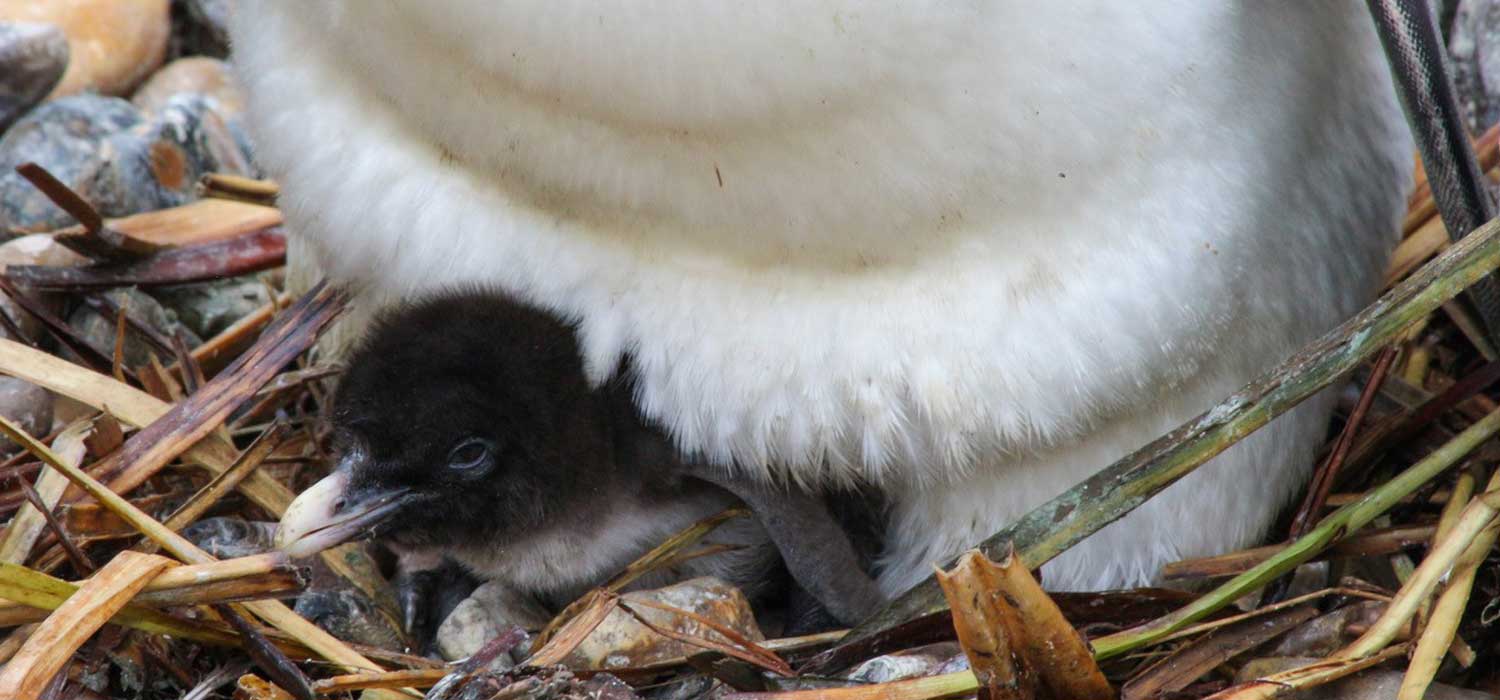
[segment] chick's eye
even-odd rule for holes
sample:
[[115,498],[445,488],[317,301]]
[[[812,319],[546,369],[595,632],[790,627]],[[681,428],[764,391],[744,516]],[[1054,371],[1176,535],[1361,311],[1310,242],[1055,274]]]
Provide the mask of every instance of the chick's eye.
[[471,438],[458,443],[450,452],[449,459],[449,469],[466,470],[480,467],[486,463],[491,453],[491,445],[487,440]]

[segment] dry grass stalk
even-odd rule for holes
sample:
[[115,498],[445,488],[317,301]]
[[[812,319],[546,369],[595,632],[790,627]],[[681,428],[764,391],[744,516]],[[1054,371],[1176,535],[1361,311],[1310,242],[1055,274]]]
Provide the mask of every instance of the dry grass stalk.
[[150,287],[207,281],[243,275],[281,266],[285,262],[286,240],[279,227],[246,233],[234,238],[171,248],[138,260],[88,266],[13,265],[0,272],[6,279],[23,286],[38,289],[72,291],[103,289],[131,285]]
[[268,381],[279,370],[309,348],[318,334],[342,310],[342,295],[326,287],[318,287],[311,291],[258,339],[255,345],[200,391],[186,398],[126,441],[121,454],[122,471],[115,481],[120,492],[130,491],[182,452],[216,430],[231,411]]
[[[203,199],[181,206],[141,213],[130,216],[105,220],[105,226],[131,238],[162,246],[176,246],[197,244],[230,239],[249,233],[279,226],[283,220],[281,212],[273,207],[221,199]],[[77,235],[83,232],[82,225],[58,230],[53,235],[65,237]]]
[[725,700],[933,700],[974,695],[977,686],[973,674],[968,671],[958,672],[871,685],[778,692],[750,693],[730,693],[723,696]]
[[[1430,616],[1413,650],[1410,663],[1398,694],[1398,700],[1420,700],[1433,680],[1445,655],[1458,640],[1456,634],[1463,613],[1469,599],[1478,569],[1494,545],[1500,530],[1492,519],[1489,525],[1483,529],[1463,551],[1453,565],[1447,585],[1432,608]],[[1491,476],[1486,489],[1487,494],[1500,494],[1500,469]],[[1446,534],[1451,536],[1457,527],[1456,523]]]
[[[150,424],[171,410],[171,405],[98,372],[94,372],[62,359],[4,338],[0,338],[0,372],[17,377],[100,410],[133,427],[140,428]],[[239,452],[230,444],[213,435],[189,448],[184,457],[216,474],[229,469]],[[259,506],[278,516],[292,500],[292,494],[283,486],[269,477],[252,475],[240,489]]]
[[[0,416],[0,430],[51,466],[67,474],[74,483],[127,520],[179,560],[189,563],[204,564],[215,561],[213,557],[137,509],[134,505],[78,468],[63,464],[53,453],[10,422]],[[287,633],[329,660],[354,670],[381,669],[378,665],[355,652],[342,642],[299,616],[281,603],[272,600],[244,604],[263,620]],[[176,454],[172,449],[156,449],[146,446],[144,454],[158,456]],[[164,432],[166,437],[174,434],[173,426]],[[197,437],[205,436],[209,431],[204,429]],[[131,439],[137,439],[147,431],[143,431]],[[196,429],[187,429],[187,434],[193,434]]]
[[582,609],[559,628],[557,632],[544,644],[536,644],[532,653],[526,661],[527,665],[541,667],[558,664],[576,649],[618,605],[618,596],[601,590],[595,589],[585,596]]
[[1332,659],[1307,666],[1276,673],[1211,695],[1204,700],[1270,700],[1298,691],[1323,685],[1401,656],[1408,650],[1406,644],[1389,647],[1374,655],[1357,659]]
[[[150,580],[133,602],[143,605],[163,607],[244,600],[256,597],[270,597],[300,590],[305,584],[300,568],[292,566],[279,552],[214,562],[210,564],[177,566]],[[40,609],[7,600],[0,602],[0,627],[41,619],[46,614]]]
[[1200,640],[1180,647],[1142,673],[1136,675],[1122,687],[1121,700],[1143,700],[1182,690],[1225,662],[1316,617],[1320,613],[1315,606],[1305,604],[1267,614],[1257,615],[1221,628]]
[[1327,516],[1311,531],[1269,559],[1171,614],[1135,628],[1096,639],[1093,643],[1099,658],[1110,658],[1147,644],[1154,643],[1255,590],[1306,561],[1340,537],[1369,523],[1404,497],[1461,460],[1500,431],[1500,409],[1471,426],[1422,460],[1371,492],[1361,501],[1342,508]]
[[14,657],[0,671],[0,698],[30,699],[39,697],[54,675],[66,665],[74,652],[100,627],[104,624],[158,573],[174,563],[165,558],[127,551],[120,553],[36,628]]
[[236,356],[247,348],[264,328],[269,325],[278,309],[286,306],[291,300],[289,295],[272,296],[272,301],[253,312],[241,318],[219,333],[192,350],[192,356],[208,374],[212,374],[222,367],[228,359]]
[[[1462,554],[1472,545],[1480,541],[1481,532],[1492,530],[1491,526],[1500,512],[1500,490],[1495,490],[1473,500],[1448,535],[1431,550],[1413,575],[1393,599],[1380,619],[1358,639],[1336,654],[1335,658],[1347,659],[1360,658],[1374,654],[1394,640]],[[1487,553],[1490,543],[1486,543],[1481,552]]]
[[98,212],[82,197],[44,168],[33,162],[27,162],[16,167],[16,172],[26,179],[56,205],[80,222],[79,228],[53,234],[56,241],[83,256],[102,261],[126,261],[150,254],[160,249],[160,245],[132,237],[109,226]]
[[[172,406],[144,392],[82,367],[20,343],[0,338],[0,372],[14,376],[90,406],[134,427],[144,427],[165,416]],[[377,576],[375,564],[356,547],[346,546],[322,553],[321,558],[332,570],[353,583],[383,609],[395,610],[396,604],[389,587]],[[294,498],[289,488],[257,469],[239,485],[239,490],[274,517],[279,517]],[[210,434],[187,449],[183,457],[216,475],[228,470],[238,457],[238,451],[220,435]]]
[[[1481,226],[1369,307],[1223,401],[1177,429],[1113,463],[984,540],[978,548],[995,556],[1013,545],[1025,567],[1036,568],[1121,517],[1267,423],[1318,392],[1405,333],[1410,326],[1500,266],[1500,223],[1499,219]],[[941,610],[945,603],[934,583],[922,582],[853,631],[844,645],[853,645],[902,623]],[[1225,601],[1213,600],[1206,607],[1190,606],[1191,614],[1202,615]],[[1132,639],[1131,644],[1149,643],[1150,638]],[[1174,623],[1187,624],[1196,619],[1177,618]],[[1176,630],[1158,629],[1162,635]]]
[[1265,605],[1250,611],[1194,625],[1162,638],[1158,643],[1162,643],[1206,633],[1245,621],[1269,615],[1333,595],[1389,603],[1390,596],[1358,588],[1348,587],[1334,587],[1308,593],[1276,603]]
[[447,668],[440,669],[421,669],[342,675],[318,680],[313,683],[314,690],[321,695],[334,695],[368,689],[428,688],[435,685],[450,673]]
[[[617,606],[630,615],[638,622],[659,635],[687,644],[723,654],[749,663],[767,671],[789,677],[795,675],[790,666],[775,653],[757,644],[725,625],[691,611],[676,608],[648,600],[626,601],[618,598]],[[730,641],[726,644],[709,638],[685,634],[657,624],[633,608],[637,605],[650,608],[688,619],[711,630]]]
[[[248,447],[228,470],[216,476],[163,522],[164,526],[173,531],[180,531],[194,522],[220,499],[258,468],[267,456],[280,444],[286,433],[286,425],[278,423],[261,435]],[[139,551],[154,551],[155,543],[147,541],[138,546]]]
[[[1435,525],[1405,525],[1373,530],[1349,536],[1333,545],[1308,561],[1321,561],[1345,557],[1388,555],[1431,540],[1437,528]],[[1225,554],[1178,561],[1167,564],[1161,570],[1162,579],[1170,581],[1198,578],[1214,578],[1238,575],[1262,563],[1285,549],[1289,545],[1276,543]]]
[[274,206],[275,201],[279,194],[279,184],[271,180],[257,179],[223,173],[210,173],[203,176],[199,183],[204,197],[244,201],[264,205],[268,207]]
[[[76,585],[27,568],[11,564],[0,564],[0,597],[44,612],[40,615],[15,611],[12,616],[18,621],[45,618],[45,611],[54,610],[64,604],[78,589]],[[116,612],[111,623],[153,634],[166,635],[218,646],[239,646],[239,638],[223,627],[174,617],[131,602]],[[301,654],[308,652],[304,646],[293,643],[288,645],[289,650]]]
[[[25,562],[46,524],[46,518],[43,512],[29,503],[25,503],[17,511],[0,542],[0,561],[20,564]],[[86,451],[84,439],[92,427],[86,421],[72,425],[55,439],[53,446],[60,459],[76,467],[81,463]],[[43,467],[35,488],[43,503],[49,508],[56,507],[71,482],[61,472]]]
[[16,653],[38,626],[34,623],[17,626],[0,642],[0,663],[8,662]]
[[[732,507],[690,525],[639,557],[600,589],[606,592],[617,593],[642,576],[662,567],[675,563],[683,550],[699,541],[719,526],[733,518],[749,516],[748,508]],[[586,595],[569,604],[551,620],[538,635],[535,644],[538,649],[547,644],[561,627],[592,603],[592,597]]]

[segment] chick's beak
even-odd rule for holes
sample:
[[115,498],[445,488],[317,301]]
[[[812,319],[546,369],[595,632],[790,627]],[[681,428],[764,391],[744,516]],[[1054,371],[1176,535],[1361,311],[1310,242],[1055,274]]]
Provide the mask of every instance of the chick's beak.
[[370,532],[373,528],[396,512],[405,501],[410,489],[403,488],[348,495],[349,469],[337,469],[297,497],[287,508],[280,522],[274,540],[275,546],[293,558],[307,557]]

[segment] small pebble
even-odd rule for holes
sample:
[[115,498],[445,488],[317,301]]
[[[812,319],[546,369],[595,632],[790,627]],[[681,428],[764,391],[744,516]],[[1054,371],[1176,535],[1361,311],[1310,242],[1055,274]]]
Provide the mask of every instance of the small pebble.
[[153,290],[153,296],[174,312],[182,323],[199,337],[206,338],[211,337],[270,302],[269,288],[255,275],[203,283],[170,287]]
[[917,677],[935,675],[957,657],[966,659],[961,649],[956,642],[943,642],[901,651],[873,658],[861,663],[845,675],[847,679],[864,683],[881,683]]
[[[485,643],[513,624],[535,630],[547,621],[548,615],[506,595],[504,588],[493,582],[482,585],[443,622],[437,633],[437,646],[444,657],[451,660],[471,655]],[[657,634],[620,609],[609,614],[563,663],[570,668],[608,669],[644,665],[697,652],[695,648]],[[704,576],[659,589],[629,592],[622,596],[624,601],[647,600],[695,613],[724,625],[751,640],[763,639],[747,600],[739,590],[717,579]],[[659,610],[642,606],[637,611],[657,625],[692,635],[713,634],[694,621]]]
[[67,36],[71,58],[61,80],[51,91],[52,98],[89,91],[110,95],[124,95],[160,65],[164,59],[170,31],[169,0],[0,0],[0,21],[25,21],[56,25]]
[[337,637],[346,640],[390,650],[402,650],[406,643],[398,631],[388,624],[376,607],[368,598],[351,589],[336,590],[309,590],[299,595],[294,605],[295,612]]
[[[118,307],[125,308],[129,317],[157,331],[163,337],[169,340],[179,328],[186,334],[191,348],[202,341],[178,322],[176,315],[147,294],[135,288],[121,288],[105,292],[104,296]],[[102,314],[85,305],[79,305],[68,318],[69,325],[84,341],[107,357],[113,357],[117,320],[113,314]],[[170,364],[172,358],[143,339],[140,333],[127,327],[124,354],[125,364],[131,368],[146,365],[153,353],[164,364]]]
[[0,230],[48,231],[75,223],[68,214],[57,207],[29,182],[15,172],[15,167],[28,161],[36,163],[98,205],[89,185],[101,166],[101,159],[110,157],[113,149],[107,148],[106,139],[143,123],[143,115],[127,101],[117,98],[92,95],[81,95],[44,102],[12,126],[0,140]]
[[1459,0],[1453,20],[1449,42],[1450,64],[1459,101],[1470,119],[1470,127],[1475,134],[1481,133],[1500,120],[1500,0]]
[[50,24],[22,22],[0,22],[0,133],[33,106],[40,102],[59,81],[68,64],[68,42],[61,30]]
[[159,112],[171,97],[182,94],[199,94],[209,99],[214,109],[227,120],[237,120],[244,110],[245,97],[228,64],[218,59],[200,56],[194,56],[175,60],[154,73],[131,97],[132,103],[148,114]]
[[[53,414],[53,403],[52,396],[48,391],[26,381],[12,377],[0,376],[0,415],[23,429],[29,435],[39,438],[45,437],[52,428]],[[10,453],[19,447],[8,438],[0,437],[0,451]]]
[[121,216],[186,204],[197,197],[196,185],[203,173],[214,172],[249,175],[252,171],[241,141],[214,109],[208,99],[198,95],[182,94],[169,98],[163,108],[147,122],[107,138],[106,153],[87,188],[90,200],[104,216]]
[[41,232],[71,225],[74,221],[13,169],[28,160],[39,164],[78,193],[105,217],[117,217],[184,204],[196,198],[196,182],[207,171],[253,175],[244,134],[219,115],[211,99],[197,94],[180,94],[169,97],[151,118],[120,98],[83,95],[46,102],[16,123],[0,141],[0,231]]

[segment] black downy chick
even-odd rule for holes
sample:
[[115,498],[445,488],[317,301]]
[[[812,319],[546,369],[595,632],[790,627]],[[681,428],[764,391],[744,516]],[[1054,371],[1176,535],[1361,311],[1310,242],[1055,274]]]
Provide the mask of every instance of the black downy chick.
[[340,460],[334,472],[299,496],[286,512],[277,535],[278,546],[294,556],[306,556],[357,537],[378,536],[401,555],[403,572],[433,568],[447,556],[484,579],[505,585],[509,621],[536,626],[551,612],[602,582],[673,533],[742,499],[757,517],[721,526],[717,541],[741,545],[741,549],[688,561],[673,572],[676,578],[716,574],[753,596],[767,591],[779,555],[798,586],[836,620],[852,625],[884,601],[840,524],[821,497],[737,478],[727,469],[684,460],[665,436],[642,418],[633,404],[628,370],[599,388],[588,383],[573,328],[553,316],[487,290],[451,291],[384,313],[351,357],[331,412]]

